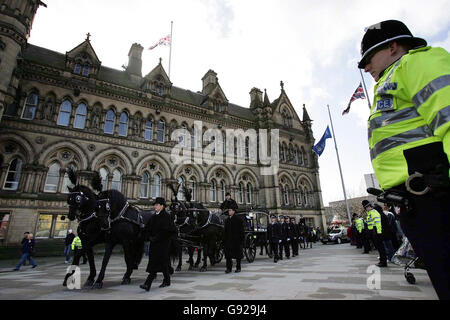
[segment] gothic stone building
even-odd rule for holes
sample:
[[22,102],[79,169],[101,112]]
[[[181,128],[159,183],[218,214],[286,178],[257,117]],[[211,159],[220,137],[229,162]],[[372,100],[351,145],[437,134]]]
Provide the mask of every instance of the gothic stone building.
[[[144,208],[149,207],[153,198],[160,196],[170,199],[172,193],[168,185],[179,182],[191,187],[195,201],[200,201],[213,211],[218,211],[226,192],[230,192],[241,208],[259,208],[274,213],[306,218],[310,225],[323,227],[324,221],[317,158],[311,151],[313,144],[311,121],[304,106],[302,121],[298,116],[281,84],[281,92],[273,102],[269,100],[267,93],[255,88],[251,89],[249,108],[232,104],[219,84],[216,72],[210,70],[202,77],[202,90],[196,92],[174,86],[160,63],[144,77],[141,72],[143,47],[137,43],[130,46],[128,65],[122,71],[103,66],[88,38],[64,54],[30,44],[27,40],[36,10],[43,3],[37,0],[3,0],[0,9],[0,214],[1,226],[0,241],[4,244],[20,242],[24,231],[30,231],[38,238],[55,239],[65,237],[68,228],[76,229],[76,222],[60,219],[69,212],[66,202],[69,182],[65,169],[70,165],[78,171],[80,183],[88,186],[95,170],[102,175],[104,189],[118,189],[134,204]],[[226,129],[240,129],[246,132],[251,129],[279,129],[279,144],[280,166],[276,175],[262,175],[259,161],[255,164],[249,162],[249,150],[255,145],[248,137],[234,148],[234,158],[244,159],[244,164],[208,164],[204,161],[175,165],[170,156],[175,144],[190,141],[183,136],[176,142],[171,139],[174,129],[185,128],[193,134],[194,121],[202,121],[202,132],[212,128],[220,130],[225,138]],[[210,142],[196,138],[190,140],[193,147],[198,143],[205,148]]]

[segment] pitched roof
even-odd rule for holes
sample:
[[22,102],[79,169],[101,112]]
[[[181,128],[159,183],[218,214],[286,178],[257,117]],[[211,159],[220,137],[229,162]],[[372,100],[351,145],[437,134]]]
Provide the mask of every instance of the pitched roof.
[[[22,54],[24,59],[38,64],[45,65],[64,70],[66,55],[61,53],[57,52],[41,47],[29,43]],[[123,70],[119,70],[103,66],[101,65],[97,76],[98,80],[137,90],[141,90],[138,84],[132,82],[127,72]],[[174,86],[171,86],[171,97],[176,100],[200,107],[206,107],[205,103],[207,96],[203,94]],[[242,107],[236,104],[228,103],[228,113],[246,120],[254,121],[255,117],[249,108]]]

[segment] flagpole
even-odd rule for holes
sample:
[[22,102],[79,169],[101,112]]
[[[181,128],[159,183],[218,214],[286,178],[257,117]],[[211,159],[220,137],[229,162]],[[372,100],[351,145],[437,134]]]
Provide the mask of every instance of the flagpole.
[[336,152],[339,169],[340,173],[343,191],[345,200],[347,213],[349,221],[350,225],[351,223],[351,219],[349,207],[346,194],[343,176],[342,173],[341,167],[336,140],[334,130],[332,119],[329,107],[329,105],[327,105],[330,121],[332,129],[333,136]]
[[173,25],[173,21],[171,21],[171,30],[170,43],[169,60],[169,68],[168,72],[169,73],[168,75],[170,80],[171,66],[171,56],[173,40],[172,35]]
[[369,109],[370,111],[371,107],[371,104],[369,96],[367,91],[366,86],[363,75],[361,69],[359,69],[361,76],[364,88],[368,103]]

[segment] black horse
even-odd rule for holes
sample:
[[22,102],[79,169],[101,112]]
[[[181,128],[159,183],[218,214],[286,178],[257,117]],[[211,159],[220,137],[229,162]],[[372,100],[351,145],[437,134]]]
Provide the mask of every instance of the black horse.
[[127,269],[122,280],[122,284],[128,284],[132,281],[130,277],[134,269],[137,269],[141,261],[144,250],[144,242],[146,237],[145,228],[151,217],[153,211],[142,211],[129,204],[125,196],[117,190],[108,190],[99,193],[97,203],[98,201],[97,214],[102,230],[106,231],[106,239],[105,252],[100,273],[94,285],[94,288],[102,288],[105,271],[114,247],[120,243],[123,247]]
[[[69,206],[69,212],[68,217],[70,221],[78,220],[78,224],[77,233],[81,240],[82,245],[82,249],[87,255],[90,269],[90,273],[84,285],[89,287],[93,285],[96,274],[93,247],[98,244],[105,242],[105,234],[101,229],[100,222],[96,214],[97,196],[89,187],[77,184],[77,177],[74,171],[70,169],[67,170],[71,182],[76,186],[72,188],[68,187],[69,191],[67,202]],[[74,258],[72,264],[78,266],[83,252],[79,250],[78,254]],[[66,286],[68,278],[75,272],[73,270],[71,273],[67,273],[62,286]]]

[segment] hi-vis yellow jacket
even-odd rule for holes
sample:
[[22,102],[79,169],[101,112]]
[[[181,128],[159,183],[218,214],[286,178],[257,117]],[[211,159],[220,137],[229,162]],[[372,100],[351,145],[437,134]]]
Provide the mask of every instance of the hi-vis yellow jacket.
[[374,99],[368,123],[368,136],[371,160],[378,181],[382,189],[385,190],[404,183],[409,176],[407,164],[403,154],[404,150],[435,142],[442,141],[445,152],[450,161],[450,54],[443,48],[424,47],[410,51],[400,59],[387,68],[376,85]]
[[75,248],[80,249],[82,249],[82,244],[81,240],[78,236],[76,237],[75,237],[73,241],[71,246],[72,250],[75,250]]

